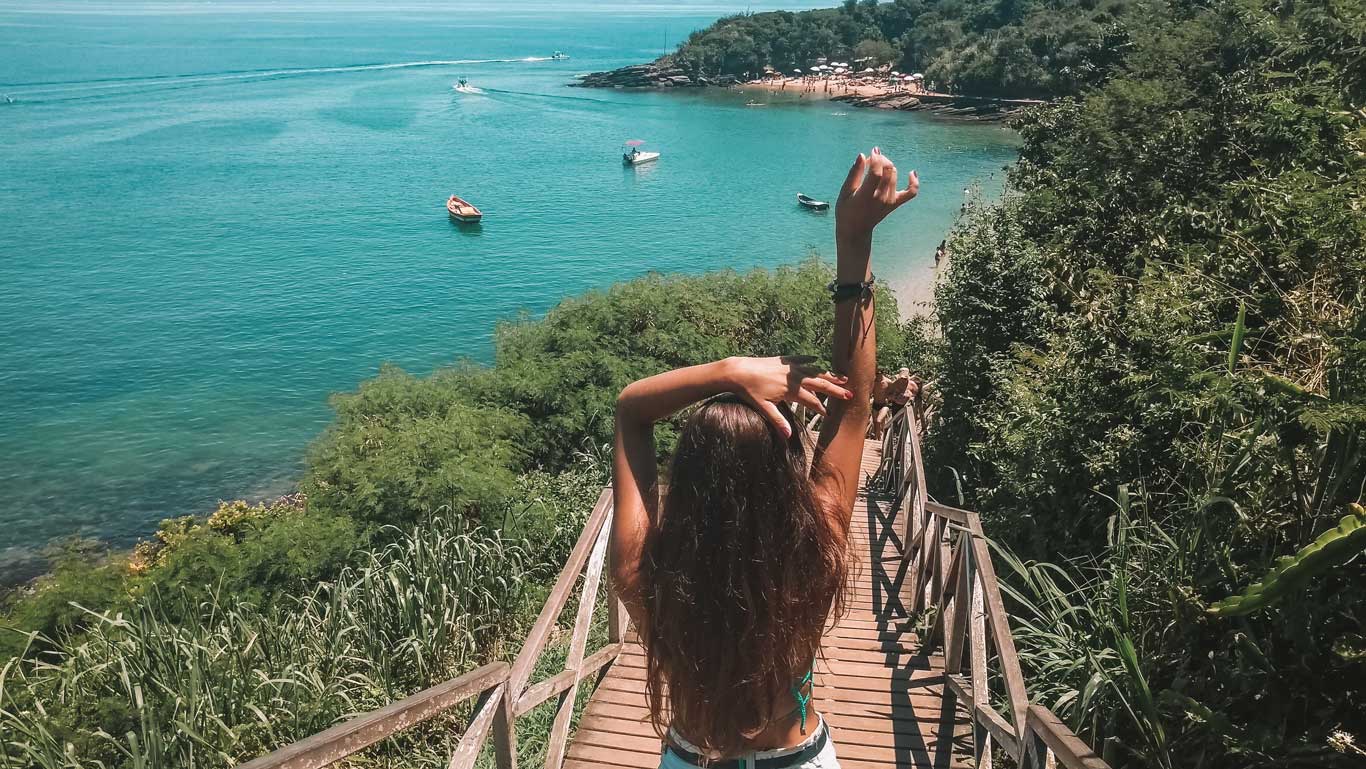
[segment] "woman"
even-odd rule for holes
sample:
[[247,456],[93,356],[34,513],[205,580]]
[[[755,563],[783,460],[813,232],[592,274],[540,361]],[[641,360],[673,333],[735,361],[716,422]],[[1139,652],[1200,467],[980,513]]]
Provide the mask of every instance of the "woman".
[[[826,621],[842,609],[848,530],[860,479],[860,462],[874,376],[876,347],[870,254],[873,229],[883,218],[918,194],[918,179],[912,171],[905,189],[898,189],[896,167],[875,147],[870,156],[859,155],[843,185],[836,208],[837,276],[832,288],[835,322],[831,374],[811,367],[809,358],[733,358],[656,375],[627,385],[617,401],[614,483],[615,512],[611,535],[612,579],[645,645],[648,698],[654,724],[665,740],[661,768],[680,769],[701,765],[729,769],[839,766],[823,720],[810,705],[812,669]],[[667,491],[658,490],[653,424],[703,400],[685,422],[672,462]],[[826,415],[808,470],[802,430],[788,404],[799,404]],[[816,395],[828,396],[828,412]]]

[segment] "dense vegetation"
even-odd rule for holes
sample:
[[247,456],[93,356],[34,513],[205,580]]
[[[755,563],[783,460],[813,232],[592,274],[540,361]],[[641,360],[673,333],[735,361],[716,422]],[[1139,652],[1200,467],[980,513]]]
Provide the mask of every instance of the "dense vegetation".
[[[1334,0],[1277,3],[1177,3],[1122,32],[1124,57],[1094,90],[1034,112],[1022,124],[1022,158],[1009,175],[1011,192],[1000,206],[976,212],[950,239],[951,266],[938,290],[940,417],[931,445],[939,494],[982,510],[992,535],[1015,551],[1012,576],[1033,693],[1093,740],[1110,737],[1115,762],[1153,766],[1361,766],[1366,709],[1362,538],[1343,533],[1358,523],[1366,466],[1362,444],[1366,416],[1366,21],[1361,4]],[[1219,603],[1261,581],[1248,598]],[[1323,553],[1315,538],[1342,541]]]
[[967,94],[1024,97],[1073,94],[1096,82],[1123,50],[1125,23],[1168,11],[1163,3],[1134,0],[896,0],[887,2],[846,0],[841,8],[794,12],[780,11],[732,16],[694,34],[667,60],[695,74],[759,76],[767,65],[784,72],[811,67],[820,58],[857,62],[859,67],[892,64],[907,72],[921,72],[941,90],[960,91]]
[[[310,451],[301,494],[262,504],[226,503],[208,518],[174,518],[130,554],[101,553],[89,543],[71,543],[55,556],[53,572],[9,598],[0,632],[0,767],[215,767],[232,765],[496,658],[513,656],[606,479],[612,401],[625,383],[653,372],[739,354],[819,353],[828,350],[831,326],[827,267],[811,259],[793,268],[688,278],[651,276],[566,301],[542,319],[500,326],[493,367],[462,365],[419,378],[391,368],[334,401],[336,420]],[[443,766],[456,730],[442,722],[374,750],[376,760],[402,755],[405,766]],[[906,356],[894,302],[883,302],[878,320],[886,363]],[[549,722],[536,729],[536,714],[518,728],[526,761],[534,761]]]

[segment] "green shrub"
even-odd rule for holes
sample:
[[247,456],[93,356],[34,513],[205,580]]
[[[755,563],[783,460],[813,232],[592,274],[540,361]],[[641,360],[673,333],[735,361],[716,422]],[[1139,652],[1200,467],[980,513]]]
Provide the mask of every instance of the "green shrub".
[[55,546],[48,554],[51,570],[30,584],[16,589],[6,596],[0,617],[0,661],[21,653],[29,644],[29,634],[38,633],[40,649],[51,640],[63,638],[79,632],[89,624],[90,618],[78,605],[103,610],[126,604],[128,596],[123,579],[126,569],[126,557],[109,554],[103,545],[88,540],[72,539]]
[[223,503],[206,521],[188,517],[163,521],[155,542],[142,543],[134,552],[131,587],[137,595],[158,591],[206,598],[211,594],[221,594],[236,602],[264,605],[281,596],[335,577],[364,542],[353,520],[313,509],[298,495],[253,506],[241,501]]
[[943,402],[927,461],[951,472],[931,475],[941,498],[963,491],[1002,546],[1019,554],[1013,578],[1027,679],[1094,744],[1111,737],[1119,761],[1148,766],[1353,765],[1361,756],[1344,747],[1366,729],[1361,655],[1360,558],[1316,575],[1297,597],[1235,620],[1209,616],[1209,604],[1246,588],[1336,522],[1366,483],[1366,320],[1365,113],[1359,75],[1366,16],[1359,4],[1318,0],[1289,7],[1226,1],[1207,7],[1175,6],[1130,31],[1131,45],[1100,88],[1031,113],[1021,124],[1023,146],[1004,201],[961,227],[950,240],[951,263],[937,300],[944,342],[938,356]]
[[526,420],[513,412],[469,402],[460,372],[444,371],[420,379],[388,366],[376,378],[363,383],[356,393],[333,396],[336,420],[310,450],[303,487],[313,506],[329,514],[347,517],[364,526],[406,525],[443,510],[473,526],[498,508],[525,459],[521,443],[527,431]]
[[[814,355],[828,360],[834,316],[827,289],[833,270],[813,258],[798,265],[741,274],[728,271],[696,276],[648,276],[563,301],[540,320],[502,324],[497,333],[495,369],[472,385],[481,399],[516,411],[531,419],[526,446],[536,462],[550,469],[563,469],[585,445],[603,445],[611,442],[613,405],[618,392],[633,380],[674,368],[716,360],[733,355]],[[881,365],[899,367],[905,338],[892,292],[883,291],[878,300],[878,330]],[[672,435],[667,425],[661,431],[660,452],[671,448]]]

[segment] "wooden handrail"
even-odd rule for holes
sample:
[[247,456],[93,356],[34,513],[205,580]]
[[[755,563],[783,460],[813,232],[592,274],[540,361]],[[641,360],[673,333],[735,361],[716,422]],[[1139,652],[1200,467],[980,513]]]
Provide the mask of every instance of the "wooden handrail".
[[[424,690],[394,703],[356,717],[242,765],[238,769],[317,769],[343,759],[367,747],[441,714],[460,703],[485,693],[496,693],[490,699],[499,698],[508,676],[509,666],[503,662],[496,662]],[[481,743],[484,735],[477,733],[478,716],[466,731],[465,737]],[[462,748],[467,740],[461,739]]]
[[[929,653],[940,642],[945,662],[945,694],[951,708],[958,699],[971,720],[975,766],[991,767],[993,745],[999,746],[1022,767],[1050,768],[1058,764],[1069,769],[1108,769],[1108,765],[1047,708],[1030,702],[997,577],[978,513],[941,504],[928,498],[920,448],[920,427],[913,405],[902,409],[892,422],[883,443],[883,462],[872,484],[885,493],[896,493],[894,507],[903,524],[903,555],[912,611],[937,609],[923,652]],[[997,680],[1010,711],[1006,716],[996,710],[991,698],[992,680]]]
[[[624,646],[625,611],[609,587],[609,643],[589,653],[587,643],[605,560],[612,513],[612,491],[606,488],[600,495],[580,535],[513,664],[495,662],[376,710],[356,717],[242,765],[240,769],[320,769],[445,712],[466,700],[481,698],[449,762],[449,769],[471,769],[491,732],[499,769],[515,769],[517,761],[515,719],[558,695],[560,699],[550,737],[546,769],[561,769],[578,683],[615,661]],[[584,578],[564,671],[529,686],[534,667],[581,574]]]

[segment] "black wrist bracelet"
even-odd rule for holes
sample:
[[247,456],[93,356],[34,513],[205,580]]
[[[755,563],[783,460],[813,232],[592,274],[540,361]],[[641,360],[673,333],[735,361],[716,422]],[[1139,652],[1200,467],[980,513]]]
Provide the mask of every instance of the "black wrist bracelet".
[[839,284],[832,280],[828,287],[832,295],[832,301],[837,304],[852,298],[859,298],[861,302],[871,295],[876,281],[875,275],[870,275],[869,280],[859,283]]

